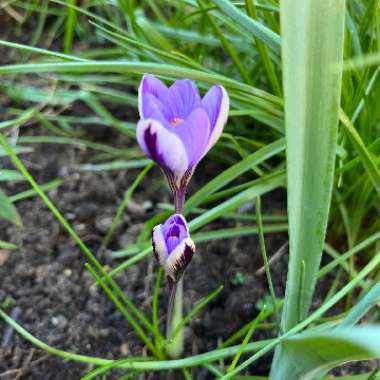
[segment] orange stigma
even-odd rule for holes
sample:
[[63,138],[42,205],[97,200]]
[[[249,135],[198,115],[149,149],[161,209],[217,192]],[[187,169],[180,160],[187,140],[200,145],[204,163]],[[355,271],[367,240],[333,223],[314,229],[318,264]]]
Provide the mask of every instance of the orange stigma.
[[170,124],[171,127],[174,127],[182,123],[183,121],[183,119],[175,117]]

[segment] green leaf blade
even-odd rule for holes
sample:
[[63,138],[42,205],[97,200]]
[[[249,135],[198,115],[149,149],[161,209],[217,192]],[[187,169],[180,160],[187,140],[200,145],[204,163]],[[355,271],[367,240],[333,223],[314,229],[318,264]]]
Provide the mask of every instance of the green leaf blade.
[[231,17],[234,21],[239,23],[246,30],[266,44],[270,48],[277,53],[280,49],[281,41],[280,36],[268,28],[264,25],[257,21],[252,19],[240,10],[234,5],[230,1],[224,0],[213,0],[213,3],[219,8],[227,15]]
[[318,379],[332,369],[345,362],[372,359],[380,357],[380,345],[378,344],[380,337],[380,327],[374,326],[367,326],[365,327],[345,328],[323,332],[310,333],[310,332],[300,334],[285,340],[283,344],[285,354],[284,356],[285,362],[288,368],[288,372],[293,374],[292,379],[298,379],[309,380]]
[[[343,47],[345,0],[327,0],[323,2],[311,0],[290,0],[281,2],[282,51],[287,153],[287,175],[290,257],[284,307],[281,324],[283,331],[287,332],[305,318],[310,306],[317,278],[327,226],[332,190],[336,152],[343,60]],[[283,344],[276,349],[270,380],[295,379],[293,371],[285,363]]]
[[[288,203],[290,239],[290,259],[287,290],[287,297],[282,324],[285,332],[305,316],[309,307],[321,256],[326,229],[331,196],[334,170],[340,98],[340,87],[343,57],[344,0],[330,0],[323,2],[293,0],[282,3],[281,14],[282,19],[285,105],[287,151]],[[301,284],[301,261],[305,261],[305,276],[308,280],[303,289],[302,300],[299,304]]]

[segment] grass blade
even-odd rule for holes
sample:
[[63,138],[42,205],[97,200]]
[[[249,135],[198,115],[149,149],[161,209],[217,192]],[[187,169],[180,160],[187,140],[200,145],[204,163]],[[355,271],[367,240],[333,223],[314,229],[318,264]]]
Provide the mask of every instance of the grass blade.
[[0,219],[4,219],[9,221],[18,226],[21,226],[22,224],[21,218],[15,206],[14,206],[9,198],[4,192],[0,190]]
[[[11,196],[9,198],[12,203],[16,202],[30,198],[35,196],[38,195],[36,191],[32,188],[33,189],[26,190]],[[43,191],[47,191],[58,187],[63,184],[64,181],[61,179],[56,179],[54,180],[49,182],[40,186],[40,187]]]
[[96,281],[103,289],[107,295],[114,304],[119,310],[125,318],[131,325],[150,351],[158,358],[162,357],[160,353],[156,348],[140,326],[135,320],[132,316],[113,293],[112,291],[101,278],[90,264],[86,263],[85,266],[89,271]]
[[153,332],[154,330],[152,325],[143,314],[120,288],[113,279],[109,276],[100,263],[88,247],[74,230],[44,191],[37,183],[25,167],[22,162],[15,153],[6,138],[0,133],[0,145],[1,143],[15,165],[32,186],[35,191],[56,218],[71,236],[81,250],[87,257],[92,266],[102,275],[102,279],[110,286],[120,300],[128,307],[130,312],[134,314],[147,329]]
[[195,316],[198,313],[210,302],[216,297],[220,294],[224,287],[225,286],[221,285],[207,296],[196,304],[193,308],[181,321],[175,328],[172,334],[171,339],[174,339],[179,333]]
[[148,172],[149,172],[152,167],[154,167],[154,163],[151,162],[143,169],[132,184],[125,193],[122,201],[118,207],[115,215],[112,221],[112,223],[105,236],[102,242],[102,246],[106,247],[109,243],[116,229],[119,224],[126,206],[132,197],[135,190],[140,183]]
[[276,321],[279,322],[279,318],[277,315],[277,308],[276,297],[270,270],[270,267],[267,255],[264,234],[264,229],[262,220],[261,207],[261,199],[259,195],[256,201],[256,222],[258,229],[259,239],[260,253],[263,259],[264,266],[267,279],[268,286],[271,298],[272,298],[273,309],[276,317]]
[[19,181],[24,180],[24,177],[18,171],[14,170],[0,169],[0,182],[3,181]]
[[3,40],[0,40],[0,45],[29,52],[30,53],[39,54],[53,57],[68,61],[87,61],[87,59],[85,59],[61,53],[48,50],[31,46],[17,43]]
[[[132,357],[118,360],[113,360],[76,354],[61,350],[50,346],[35,337],[9,316],[0,308],[0,318],[10,326],[25,339],[37,347],[49,353],[63,358],[67,360],[90,364],[100,366],[110,365],[114,364],[113,367],[130,369],[153,370],[178,369],[185,367],[189,367],[196,366],[220,360],[235,355],[240,348],[240,345],[227,348],[219,349],[205,353],[182,359],[173,360],[153,361],[148,358],[141,359]],[[247,344],[243,352],[253,352],[261,349],[271,343],[270,339]]]
[[340,328],[345,327],[351,327],[355,325],[371,308],[380,302],[380,282],[377,282],[365,295],[348,313],[340,324],[339,326]]
[[[244,82],[250,83],[249,75],[246,69],[240,59],[237,52],[232,44],[229,43],[223,32],[213,17],[210,16],[208,12],[206,12],[205,15],[209,23],[220,40],[222,45],[231,58],[234,63],[236,67],[239,71]],[[201,0],[197,0],[201,8],[204,9],[204,5]]]
[[191,210],[203,202],[206,196],[211,194],[229,183],[253,167],[272,157],[282,152],[285,148],[285,143],[284,139],[280,139],[275,142],[264,147],[248,156],[236,164],[221,173],[210,181],[195,194],[188,199],[185,205],[185,213]]
[[10,250],[14,250],[18,248],[17,245],[1,240],[0,241],[0,249]]
[[282,187],[285,181],[285,174],[281,171],[264,177],[258,180],[257,181],[256,185],[232,197],[201,215],[192,220],[189,225],[191,231],[195,230],[220,217],[226,213],[237,208],[241,205],[246,203],[256,198],[256,197],[271,191],[279,187]]
[[247,333],[240,347],[240,349],[237,353],[233,359],[231,364],[227,372],[231,372],[236,366],[244,350],[244,349],[250,340],[257,326],[262,320],[266,318],[268,312],[265,305],[264,306],[264,307],[258,315],[251,324]]
[[[74,30],[76,22],[76,10],[72,7],[68,7],[67,10],[67,16],[65,29],[64,42],[64,53],[70,53],[72,46],[74,34]],[[68,0],[68,4],[74,5],[76,4],[76,0]]]
[[252,19],[240,10],[228,0],[212,0],[213,3],[227,15],[249,32],[262,41],[270,48],[275,52],[279,52],[281,43],[280,37],[274,32],[259,22]]
[[[277,96],[281,96],[282,92],[280,83],[279,82],[275,68],[272,62],[266,46],[263,42],[256,38],[255,40],[256,46],[267,74],[268,79],[271,85],[273,91]],[[245,0],[247,12],[253,20],[258,20],[258,17],[255,2],[252,0]]]
[[377,164],[375,160],[364,144],[359,134],[353,125],[348,117],[342,111],[340,114],[340,119],[348,135],[350,140],[357,152],[362,162],[364,167],[368,174],[379,196],[380,196],[380,171]]

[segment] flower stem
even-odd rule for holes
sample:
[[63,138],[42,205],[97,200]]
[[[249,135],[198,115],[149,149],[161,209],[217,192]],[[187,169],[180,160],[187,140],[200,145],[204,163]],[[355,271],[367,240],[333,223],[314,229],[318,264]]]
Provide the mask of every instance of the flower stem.
[[185,198],[185,189],[181,188],[180,189],[176,189],[173,193],[174,199],[175,212],[178,214],[183,214]]
[[172,339],[172,335],[176,328],[178,324],[182,321],[183,317],[183,276],[176,282],[169,281],[169,290],[170,292],[168,308],[167,325],[167,342],[166,351],[171,358],[176,358],[180,357],[183,351],[184,340],[183,337],[183,329]]
[[[177,281],[173,281],[169,278],[169,297],[167,319],[167,340],[166,353],[172,358],[176,358],[180,357],[183,351],[184,340],[183,335],[183,329],[177,333],[175,337],[172,338],[173,333],[178,324],[182,321],[183,317],[183,276]],[[173,192],[175,211],[178,214],[183,214],[185,198],[185,189],[181,188],[174,191]]]

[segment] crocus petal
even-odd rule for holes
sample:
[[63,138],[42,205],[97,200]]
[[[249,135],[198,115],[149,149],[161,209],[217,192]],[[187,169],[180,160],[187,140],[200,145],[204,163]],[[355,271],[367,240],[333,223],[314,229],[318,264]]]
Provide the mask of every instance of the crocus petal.
[[168,98],[169,94],[169,90],[164,83],[152,75],[150,74],[144,74],[139,87],[138,96],[138,105],[140,117],[142,119],[152,117],[147,114],[147,95],[149,94],[154,97],[158,100],[160,104],[164,104]]
[[188,169],[188,156],[183,144],[179,137],[169,131],[157,121],[150,119],[140,120],[137,126],[137,139],[141,148],[146,154],[160,165],[165,172],[169,171],[173,177],[175,182],[179,184]]
[[165,239],[166,243],[166,247],[169,255],[178,244],[183,240],[189,237],[189,228],[187,223],[183,215],[179,214],[174,214],[165,221],[162,225],[161,229]]
[[168,218],[162,225],[163,234],[166,235],[168,232],[171,226],[175,224],[181,226],[179,227],[183,228],[188,238],[189,234],[189,228],[185,218],[182,214],[174,214]]
[[186,230],[187,234],[189,234],[189,228],[187,223],[186,220],[182,214],[173,214],[168,220],[170,224],[177,224],[181,226]]
[[209,142],[210,131],[211,129],[208,115],[204,109],[198,108],[191,113],[185,121],[174,127],[172,127],[173,132],[180,138],[187,152],[190,167],[195,166],[204,154]]
[[148,92],[147,94],[145,94],[142,100],[144,117],[143,119],[152,119],[158,121],[163,125],[168,125],[168,121],[165,116],[166,113],[164,104],[157,98]]
[[165,173],[174,196],[176,207],[180,210],[187,186],[198,163],[212,147],[220,136],[227,119],[229,108],[229,98],[224,88],[220,85],[212,87],[202,99],[196,86],[192,80],[186,79],[175,81],[169,88],[162,82],[150,74],[144,74],[139,89],[139,110],[141,119],[137,127],[137,136],[139,144],[146,154],[158,163]]
[[229,98],[227,93],[225,89],[220,85],[216,85],[211,88],[202,99],[202,103],[204,108],[208,114],[211,126],[211,132],[208,145],[205,153],[216,143],[223,131],[223,129],[227,121],[229,109]]
[[163,267],[165,264],[168,254],[167,248],[164,236],[162,230],[162,225],[159,225],[153,228],[152,237],[153,251],[159,264]]
[[167,106],[170,107],[172,113],[174,117],[182,119],[186,119],[187,117],[194,109],[202,107],[201,99],[199,93],[198,89],[194,83],[194,82],[188,79],[184,79],[175,81],[169,88],[169,96],[167,99]]
[[157,226],[153,229],[152,238],[153,250],[157,260],[162,267],[169,278],[174,281],[178,280],[187,266],[190,262],[195,251],[195,245],[189,235],[189,230],[188,225],[184,217],[180,214],[174,214],[165,221],[164,223]]
[[195,245],[191,238],[187,238],[180,243],[173,251],[168,257],[164,266],[164,269],[166,273],[173,281],[177,281],[190,262],[195,252]]

